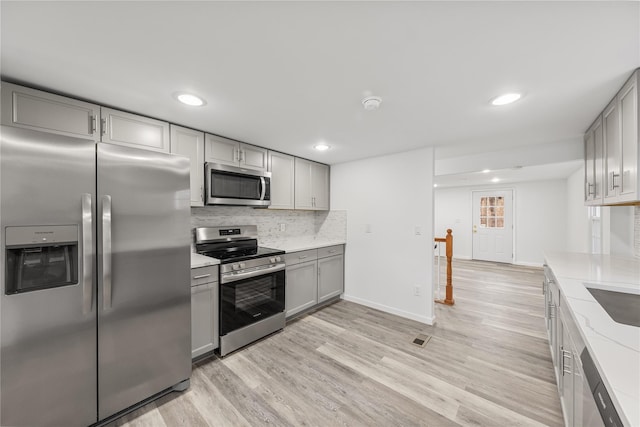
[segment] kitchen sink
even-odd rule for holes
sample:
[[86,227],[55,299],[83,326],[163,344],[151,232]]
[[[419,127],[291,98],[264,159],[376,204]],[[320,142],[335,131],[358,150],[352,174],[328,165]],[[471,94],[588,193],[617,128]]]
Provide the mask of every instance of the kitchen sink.
[[640,327],[640,295],[586,287],[587,289],[597,301],[615,322],[633,326]]

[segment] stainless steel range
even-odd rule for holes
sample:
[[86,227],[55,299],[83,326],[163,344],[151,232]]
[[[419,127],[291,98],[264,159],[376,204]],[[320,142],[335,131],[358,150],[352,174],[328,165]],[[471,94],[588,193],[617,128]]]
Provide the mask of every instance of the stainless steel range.
[[256,225],[247,226],[215,227],[202,227],[195,230],[197,252],[220,260],[220,337],[220,355],[224,356],[258,339],[284,328],[285,324],[285,272],[284,251],[258,246]]

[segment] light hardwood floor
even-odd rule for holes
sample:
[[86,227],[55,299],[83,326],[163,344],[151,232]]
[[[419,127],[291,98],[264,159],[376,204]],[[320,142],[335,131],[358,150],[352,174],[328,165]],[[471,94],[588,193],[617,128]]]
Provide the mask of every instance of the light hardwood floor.
[[[194,366],[190,389],[183,393],[172,393],[114,422],[110,426],[311,426],[562,426],[562,416],[543,321],[542,270],[482,262],[453,260],[455,307],[436,305],[436,324],[429,326],[352,303],[341,301],[289,323],[285,330],[222,359],[208,359]],[[425,346],[420,348],[411,342],[420,332],[432,337]]]

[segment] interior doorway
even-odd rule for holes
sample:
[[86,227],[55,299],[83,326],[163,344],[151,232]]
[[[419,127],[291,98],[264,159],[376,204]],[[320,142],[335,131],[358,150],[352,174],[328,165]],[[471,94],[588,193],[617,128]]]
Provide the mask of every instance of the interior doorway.
[[496,191],[472,191],[473,200],[472,207],[473,211],[472,216],[473,223],[472,236],[472,259],[477,260],[490,261],[506,263],[513,263],[514,258],[513,249],[513,190],[500,190]]

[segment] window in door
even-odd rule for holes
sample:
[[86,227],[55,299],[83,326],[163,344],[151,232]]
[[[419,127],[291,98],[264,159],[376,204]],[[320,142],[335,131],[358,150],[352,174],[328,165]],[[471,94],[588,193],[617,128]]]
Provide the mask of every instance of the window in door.
[[480,202],[480,228],[504,228],[504,197],[499,196],[497,197],[481,197]]

